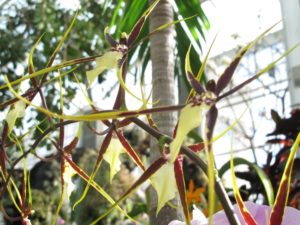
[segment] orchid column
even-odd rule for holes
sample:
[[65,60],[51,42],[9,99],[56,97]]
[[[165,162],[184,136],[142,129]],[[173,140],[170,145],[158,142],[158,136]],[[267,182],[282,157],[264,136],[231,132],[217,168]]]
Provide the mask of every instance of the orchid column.
[[[159,100],[158,106],[175,105],[174,68],[174,35],[175,33],[173,25],[151,36],[150,40],[151,46],[152,76],[153,94],[153,102]],[[149,204],[150,212],[150,225],[164,225],[173,219],[178,218],[180,206],[177,210],[166,205],[156,217],[157,198],[152,197],[157,195],[152,187],[148,194],[151,196]],[[173,21],[173,11],[171,3],[171,0],[161,0],[151,14],[149,18],[150,24],[150,32],[162,25],[167,24]],[[173,111],[169,113],[159,114],[153,115],[153,118],[159,130],[163,133],[171,136],[176,123],[176,115]],[[151,140],[151,157],[150,161],[152,162],[159,157],[159,152],[157,140]],[[152,3],[152,0],[148,1]]]

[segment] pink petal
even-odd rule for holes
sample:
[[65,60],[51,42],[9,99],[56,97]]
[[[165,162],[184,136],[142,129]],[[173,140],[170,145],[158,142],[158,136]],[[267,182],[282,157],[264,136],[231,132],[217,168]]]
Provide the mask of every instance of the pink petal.
[[[257,221],[258,225],[265,225],[269,223],[269,220],[271,213],[272,208],[269,206],[256,204],[251,202],[245,202],[247,208],[256,221]],[[296,209],[290,207],[286,207],[285,212],[285,213],[282,225],[298,225],[300,220],[300,211]],[[228,221],[224,211],[220,211],[214,215],[213,222],[214,220],[214,225],[231,225]],[[234,210],[237,214],[240,221],[242,225],[246,225],[242,218],[242,217],[237,206],[238,205],[234,205]]]
[[[256,204],[256,203],[249,202],[245,202],[245,204],[247,208],[256,221],[258,225],[264,225],[269,224],[269,221],[272,209],[270,206]],[[299,225],[300,223],[300,211],[294,208],[290,207],[286,207],[285,209],[285,213],[282,224],[280,225]],[[213,218],[213,225],[230,225],[230,224],[227,219],[225,212],[222,210],[214,215]],[[234,205],[234,212],[237,213],[239,219],[241,223],[241,225],[246,225],[240,213],[237,205]],[[194,218],[191,222],[192,225],[206,225],[208,224],[203,221],[201,221]],[[169,225],[185,225],[185,223],[177,220],[170,222]]]

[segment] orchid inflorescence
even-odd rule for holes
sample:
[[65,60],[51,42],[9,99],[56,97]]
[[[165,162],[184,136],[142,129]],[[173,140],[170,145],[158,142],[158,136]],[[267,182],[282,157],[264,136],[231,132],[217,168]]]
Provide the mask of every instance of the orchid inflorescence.
[[[126,86],[126,78],[128,63],[128,53],[139,43],[135,43],[146,19],[160,0],[156,0],[146,11],[135,25],[129,34],[122,33],[120,41],[116,41],[109,33],[109,29],[105,29],[105,36],[111,47],[109,51],[100,56],[72,60],[52,66],[55,56],[66,39],[74,23],[75,19],[50,58],[46,69],[34,71],[32,56],[35,46],[31,52],[29,63],[30,72],[19,80],[11,81],[6,77],[6,85],[0,87],[0,89],[9,88],[15,98],[0,105],[4,107],[11,106],[5,120],[0,143],[0,167],[4,185],[1,189],[1,198],[6,192],[10,195],[21,216],[22,224],[30,224],[31,201],[24,187],[20,193],[13,180],[13,169],[19,161],[25,160],[26,156],[34,152],[40,142],[49,134],[59,128],[59,140],[51,138],[51,142],[56,149],[61,163],[61,180],[62,188],[61,201],[57,209],[53,224],[56,222],[65,194],[69,197],[74,189],[72,178],[77,173],[87,184],[82,195],[75,203],[73,208],[77,206],[85,197],[90,187],[98,191],[112,206],[90,224],[95,224],[115,208],[131,219],[124,209],[118,205],[136,189],[148,179],[158,194],[157,212],[179,193],[182,208],[186,224],[208,224],[206,218],[190,221],[189,206],[187,202],[182,162],[183,157],[190,157],[208,176],[209,220],[216,221],[219,217],[223,221],[227,220],[232,224],[240,224],[237,215],[248,224],[257,224],[247,209],[249,202],[245,205],[239,195],[237,186],[234,185],[235,195],[240,213],[231,204],[216,171],[214,163],[213,148],[214,137],[213,132],[218,116],[217,102],[234,93],[276,65],[278,61],[290,53],[294,48],[289,50],[257,74],[239,85],[225,92],[241,59],[251,47],[272,28],[264,32],[256,39],[244,47],[226,69],[217,81],[209,80],[204,89],[201,80],[208,54],[196,76],[192,71],[189,58],[191,46],[187,52],[185,64],[186,70],[186,76],[192,88],[185,105],[168,106],[148,108],[148,99],[136,97]],[[94,112],[90,114],[70,116],[63,113],[63,103],[59,113],[50,111],[45,101],[41,107],[32,103],[33,97],[38,94],[43,98],[43,93],[40,87],[47,83],[47,74],[65,67],[92,61],[96,60],[96,68],[87,71],[87,77],[90,87],[94,81],[105,69],[116,69],[119,82],[119,88],[112,111],[102,111],[93,106]],[[63,145],[64,133],[64,126],[71,123],[100,120],[108,128],[102,133],[104,137],[92,173],[89,175],[72,160],[72,153],[75,149],[80,137],[80,125],[76,137],[67,145]],[[9,170],[6,168],[7,160],[6,149],[11,145],[19,146],[18,142],[23,140],[13,134],[16,121],[23,118],[27,107],[31,107],[44,114],[51,122],[49,128],[43,131],[38,139],[26,151],[22,150],[22,155],[11,164]],[[118,200],[114,200],[109,194],[94,181],[95,176],[103,159],[110,165],[110,182],[120,169],[120,161],[119,156],[126,152],[143,173],[133,184]],[[147,168],[123,133],[123,128],[132,123],[135,124],[160,141],[162,147],[161,156]],[[287,164],[283,179],[272,211],[267,210],[270,215],[270,225],[281,224],[285,208],[293,161],[293,157],[299,144],[300,137],[298,136]],[[150,114],[180,110],[180,116],[172,138],[161,133],[151,118]],[[201,135],[205,143],[198,143],[191,146],[185,146],[184,141],[189,132],[202,125],[203,129]],[[142,101],[142,107],[137,110],[124,110],[124,97],[126,92]],[[12,87],[29,78],[34,86],[22,94],[15,91]],[[213,216],[215,197],[215,192],[223,206],[224,211],[221,217],[217,214]],[[196,153],[203,150],[206,154],[206,159],[202,159]],[[26,168],[24,167],[23,185],[27,182]],[[142,121],[137,116],[147,115],[147,122]],[[11,191],[17,192],[19,197],[17,202]],[[175,221],[169,225],[183,224],[183,222]],[[36,78],[42,76],[40,84]],[[61,79],[62,74],[55,78]],[[162,29],[158,28],[157,32]]]

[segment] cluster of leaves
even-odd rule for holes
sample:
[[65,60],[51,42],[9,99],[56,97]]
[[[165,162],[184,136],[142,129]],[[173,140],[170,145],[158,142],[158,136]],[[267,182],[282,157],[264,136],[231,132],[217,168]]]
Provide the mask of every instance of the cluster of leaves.
[[[38,157],[35,151],[41,145],[41,140],[48,139],[57,152],[55,158],[60,162],[60,173],[61,195],[52,224],[56,223],[65,198],[68,198],[76,187],[71,180],[75,173],[87,183],[80,198],[74,204],[73,209],[83,201],[90,188],[94,189],[112,205],[90,224],[96,224],[113,210],[117,209],[129,219],[133,220],[119,204],[123,201],[144,182],[149,180],[157,192],[158,196],[157,212],[179,193],[181,203],[186,223],[190,224],[186,192],[184,181],[182,161],[184,157],[188,157],[197,163],[208,176],[208,213],[210,217],[214,211],[215,195],[217,195],[231,224],[238,224],[227,195],[215,171],[213,151],[213,141],[219,138],[212,135],[218,115],[217,103],[225,97],[234,93],[270,69],[281,59],[294,50],[291,49],[254,76],[229,90],[225,91],[241,59],[246,53],[268,30],[242,49],[237,56],[220,76],[217,81],[209,80],[204,86],[201,82],[207,55],[195,76],[193,71],[190,58],[191,47],[186,54],[185,67],[186,78],[192,88],[185,104],[181,105],[165,106],[149,108],[149,97],[137,97],[126,85],[126,79],[130,53],[139,44],[138,39],[147,18],[160,0],[156,0],[141,15],[128,34],[124,32],[120,34],[120,39],[116,41],[107,28],[104,33],[105,37],[111,48],[100,57],[89,57],[70,60],[53,65],[54,60],[61,49],[75,23],[76,16],[48,60],[46,68],[39,70],[35,70],[33,56],[36,48],[42,37],[35,43],[29,55],[28,66],[29,73],[21,78],[12,81],[5,76],[4,83],[0,88],[8,90],[15,97],[2,104],[10,108],[4,121],[1,133],[0,150],[0,166],[3,183],[0,196],[8,195],[21,216],[11,218],[21,220],[23,224],[30,224],[32,205],[31,188],[26,167],[26,156],[32,154]],[[76,65],[96,60],[96,68],[88,71],[87,76],[90,85],[105,69],[115,69],[119,82],[117,95],[112,109],[108,111],[98,109],[86,95],[93,112],[86,115],[68,115],[64,113],[63,77],[77,68]],[[78,164],[73,161],[73,154],[81,134],[81,125],[79,125],[78,132],[71,142],[65,144],[65,126],[74,123],[83,123],[90,121],[101,121],[107,128],[101,133],[103,140],[91,173],[87,174]],[[100,168],[101,162],[106,161],[110,166],[110,181],[120,169],[121,162],[118,156],[122,153],[127,153],[130,158],[142,171],[142,175],[115,201],[94,179]],[[161,155],[156,161],[146,168],[139,156],[124,136],[123,129],[131,123],[135,124],[145,130],[152,136],[158,139],[161,146]],[[299,136],[295,143],[285,171],[285,179],[281,181],[274,210],[271,216],[271,225],[275,224],[273,220],[280,221],[284,210],[291,173],[292,160],[299,143]],[[45,129],[40,128],[39,124],[35,124],[29,132],[18,135],[14,131],[15,123],[22,118],[29,107],[44,115],[44,119],[49,121],[50,126]],[[154,113],[162,113],[177,110],[181,110],[180,116],[172,138],[162,134],[150,116]],[[46,92],[42,87],[51,85],[51,82],[58,82],[60,98],[58,109],[54,110],[48,107],[49,102],[45,101]],[[205,131],[201,134],[204,142],[184,147],[184,139],[190,131],[199,126],[202,122]],[[141,102],[141,107],[137,110],[130,111],[126,109],[125,94],[130,94]],[[13,172],[19,161],[24,163],[21,186],[16,185]],[[237,191],[235,196],[246,221],[251,219]],[[39,130],[40,134],[29,148],[25,143],[25,138],[32,136],[32,130]],[[8,158],[7,149],[16,149],[20,151],[20,156],[12,162]],[[20,84],[25,80],[30,80],[31,87],[20,94]],[[149,35],[154,35],[166,27],[179,22],[177,21],[158,28]],[[36,105],[33,100],[36,95],[41,99],[41,106]],[[200,157],[195,153],[205,149],[205,160]],[[146,122],[142,121],[139,117],[146,115]],[[56,71],[60,72],[52,77],[48,75]],[[61,72],[65,67],[67,72]],[[58,136],[53,135],[57,130]],[[234,190],[238,191],[235,183]],[[19,86],[16,90],[13,86]]]

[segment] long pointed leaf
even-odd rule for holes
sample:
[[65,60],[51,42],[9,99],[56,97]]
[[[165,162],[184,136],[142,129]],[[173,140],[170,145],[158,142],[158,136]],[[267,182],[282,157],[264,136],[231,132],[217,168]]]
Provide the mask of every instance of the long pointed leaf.
[[[240,165],[246,165],[254,169],[262,184],[264,188],[269,205],[273,205],[274,201],[274,193],[271,181],[270,180],[266,174],[261,168],[247,160],[243,158],[238,157],[234,157],[233,160],[235,166]],[[226,171],[230,169],[230,161],[227,161],[219,170],[219,176],[222,177]]]
[[272,210],[272,211],[270,219],[270,225],[281,225],[282,220],[284,215],[285,208],[287,204],[289,194],[290,186],[292,171],[293,164],[294,162],[294,158],[299,146],[300,140],[300,133],[298,133],[298,135],[293,145],[284,170],[278,190],[278,194],[277,194],[274,206]]
[[234,169],[233,154],[233,150],[231,147],[231,153],[230,164],[232,180],[233,184],[233,188],[238,207],[244,220],[246,224],[247,225],[257,225],[256,221],[255,220],[250,213],[246,207],[246,206],[241,196],[238,188],[235,174]]

